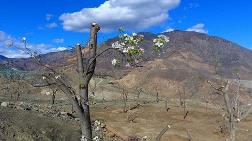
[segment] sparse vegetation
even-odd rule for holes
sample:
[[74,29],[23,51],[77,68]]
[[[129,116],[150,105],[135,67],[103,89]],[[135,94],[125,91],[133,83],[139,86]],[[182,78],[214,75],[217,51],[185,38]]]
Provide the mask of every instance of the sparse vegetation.
[[[230,75],[224,67],[230,68],[234,65],[226,63],[227,55],[219,52],[226,49],[209,48],[205,43],[211,39],[202,40],[206,37],[193,33],[184,33],[180,31],[159,35],[145,36],[137,33],[127,34],[121,28],[119,37],[110,42],[104,43],[105,47],[99,48],[97,42],[98,32],[101,28],[98,24],[92,23],[90,33],[90,40],[85,47],[79,43],[74,47],[63,61],[62,65],[54,65],[44,58],[48,55],[40,55],[27,47],[28,42],[23,38],[24,48],[32,57],[27,60],[27,65],[36,64],[41,71],[22,72],[15,68],[20,64],[19,60],[1,68],[0,102],[1,106],[0,119],[0,140],[53,140],[110,141],[117,140],[152,141],[170,140],[175,141],[216,141],[228,139],[228,141],[247,140],[251,132],[251,107],[249,89],[241,84],[241,75],[234,83],[230,84]],[[244,65],[244,77],[252,77],[249,71],[249,65]],[[174,38],[178,36],[180,40],[186,40],[187,47],[180,47],[181,43]],[[208,56],[211,51],[215,52],[215,60]],[[21,122],[24,118],[31,121]],[[234,47],[234,50],[242,50]],[[210,52],[205,53],[205,49]],[[225,107],[220,106],[225,103]],[[179,48],[173,47],[178,45]]]

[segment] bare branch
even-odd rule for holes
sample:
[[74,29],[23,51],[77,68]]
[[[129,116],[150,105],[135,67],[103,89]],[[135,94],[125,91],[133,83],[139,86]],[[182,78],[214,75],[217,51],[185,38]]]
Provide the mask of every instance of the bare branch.
[[169,125],[167,125],[159,134],[156,138],[155,141],[160,141],[162,137],[168,130],[169,129],[172,127]]

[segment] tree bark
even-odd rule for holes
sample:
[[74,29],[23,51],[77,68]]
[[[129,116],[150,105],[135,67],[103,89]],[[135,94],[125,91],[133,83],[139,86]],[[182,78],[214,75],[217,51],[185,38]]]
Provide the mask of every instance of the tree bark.
[[94,73],[96,64],[97,38],[97,33],[100,29],[99,25],[93,23],[91,27],[90,37],[89,48],[92,49],[92,53],[91,60],[88,61],[90,62],[85,62],[85,64],[83,64],[84,57],[81,50],[81,46],[79,45],[78,44],[76,48],[77,52],[77,59],[79,79],[79,88],[80,102],[80,106],[82,109],[81,122],[82,136],[82,140],[87,141],[91,141],[92,139],[92,130],[91,123],[90,112],[88,96],[88,86],[91,79]]

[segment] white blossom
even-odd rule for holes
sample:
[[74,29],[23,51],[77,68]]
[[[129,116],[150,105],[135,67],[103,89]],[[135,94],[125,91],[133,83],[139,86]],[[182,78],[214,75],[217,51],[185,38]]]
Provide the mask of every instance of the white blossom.
[[162,38],[165,42],[169,42],[169,37],[168,37],[164,35],[158,35],[158,38]]
[[168,128],[171,128],[170,124],[169,126],[168,124]]
[[119,62],[119,60],[115,59],[114,58],[111,62],[113,66],[116,66]]
[[112,48],[119,49],[121,49],[123,47],[119,42],[118,40],[117,42],[113,43],[112,44]]
[[156,42],[158,43],[155,43],[155,46],[160,47],[164,44],[160,42]]
[[49,95],[51,95],[51,93],[49,92],[44,93],[48,96]]
[[62,76],[58,75],[54,77],[56,78],[54,79],[57,79],[62,78],[60,77]]
[[97,136],[96,135],[93,139],[93,141],[100,141],[100,138]]
[[83,135],[82,134],[81,141],[87,141],[87,138]]
[[124,48],[123,51],[123,53],[128,53],[128,48]]

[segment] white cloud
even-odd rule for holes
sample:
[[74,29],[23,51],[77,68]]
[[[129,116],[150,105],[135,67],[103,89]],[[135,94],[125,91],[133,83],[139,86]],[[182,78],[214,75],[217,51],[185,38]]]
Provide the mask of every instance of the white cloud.
[[70,13],[65,13],[60,16],[60,18],[63,22],[64,29],[70,31],[89,31],[90,23],[95,22],[99,23],[102,27],[102,31],[107,31],[116,30],[120,27],[123,27],[135,30],[140,29],[144,29],[153,26],[157,25],[165,21],[169,18],[168,12],[180,4],[180,0],[108,0],[99,6],[95,8],[85,8],[78,12]]
[[58,44],[63,43],[64,43],[64,39],[62,38],[56,38],[52,40],[54,43],[60,43]]
[[[0,55],[3,55],[10,58],[23,58],[30,57],[30,56],[27,52],[27,51],[24,47],[24,45],[21,38],[19,39],[12,37],[9,35],[1,31],[0,34],[4,33],[5,37],[6,38],[1,38],[4,40],[0,40]],[[65,47],[56,47],[51,45],[40,43],[42,44],[35,44],[29,43],[29,39],[27,39],[28,43],[27,48],[28,48],[33,51],[31,52],[36,52],[40,54],[45,54],[45,53],[61,51],[68,49]]]
[[208,31],[205,29],[205,25],[201,23],[200,23],[198,24],[197,24],[192,27],[187,29],[186,31],[192,31],[202,33],[206,33],[207,35]]
[[50,23],[45,26],[50,29],[57,28],[58,27],[57,23],[53,22],[54,23]]
[[169,28],[164,31],[165,32],[170,32],[174,31],[174,28]]

